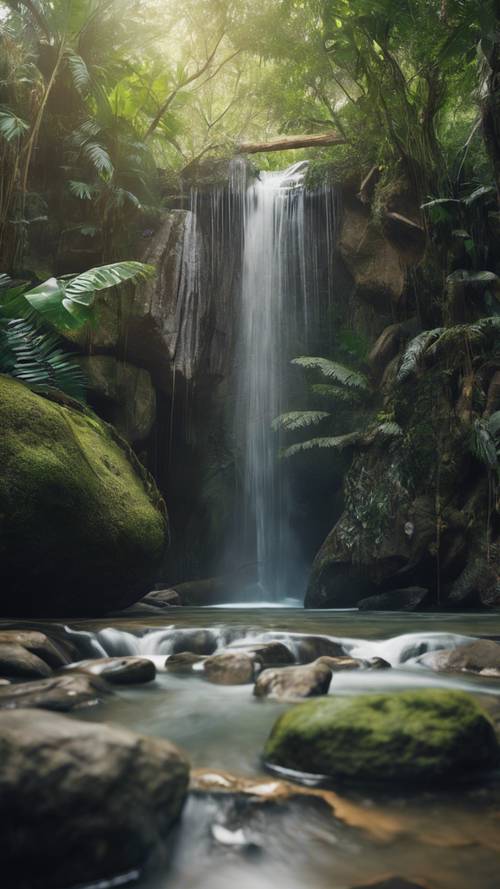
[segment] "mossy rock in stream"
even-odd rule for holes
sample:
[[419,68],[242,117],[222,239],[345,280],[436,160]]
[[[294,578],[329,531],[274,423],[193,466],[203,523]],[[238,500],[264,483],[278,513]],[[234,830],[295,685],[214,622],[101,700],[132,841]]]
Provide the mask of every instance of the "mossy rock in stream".
[[492,723],[473,698],[462,692],[434,689],[388,694],[368,694],[350,698],[332,697],[299,705],[281,716],[274,726],[265,748],[264,757],[269,764],[299,771],[353,780],[397,781],[425,782],[466,775],[469,770],[487,768],[499,762],[500,750]]
[[39,396],[24,385],[0,375],[0,615],[5,616],[48,616],[95,615],[130,605],[151,589],[165,550],[168,532],[165,507],[152,479],[113,429],[84,408]]

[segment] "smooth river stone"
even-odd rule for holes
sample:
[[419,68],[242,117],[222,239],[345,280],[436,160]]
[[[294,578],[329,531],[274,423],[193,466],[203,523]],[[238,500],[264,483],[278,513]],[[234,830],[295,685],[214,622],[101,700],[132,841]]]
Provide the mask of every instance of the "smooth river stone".
[[190,652],[182,652],[184,653],[175,654],[168,657],[165,663],[165,668],[167,671],[181,673],[188,673],[192,672],[195,665],[203,663],[206,659],[206,656],[194,654]]
[[74,673],[64,675],[54,676],[48,679],[11,685],[0,688],[0,709],[14,709],[37,708],[58,711],[69,711],[80,707],[98,703],[100,699],[111,693],[110,687],[99,678],[83,674]]
[[0,633],[0,647],[4,644],[18,644],[44,661],[50,666],[55,669],[61,667],[70,662],[69,656],[63,651],[59,645],[48,637],[45,633],[33,630],[2,630]]
[[117,657],[84,660],[71,665],[65,672],[76,672],[101,677],[113,685],[128,685],[146,683],[156,679],[156,667],[153,661],[146,658],[131,656],[126,656],[121,658]]
[[238,651],[225,651],[207,658],[204,663],[204,675],[212,683],[224,685],[241,685],[253,683],[256,669],[260,664],[255,655],[246,651]]
[[327,694],[332,678],[332,671],[324,664],[316,662],[309,665],[293,666],[278,668],[270,668],[263,671],[256,680],[253,694],[258,697],[267,697],[279,700],[287,700]]
[[241,651],[246,653],[259,662],[262,667],[281,666],[294,663],[294,658],[290,650],[286,645],[279,641],[270,641],[261,643],[249,644],[241,643],[230,647],[229,651]]
[[500,644],[490,640],[477,640],[468,644],[462,645],[452,650],[442,650],[428,653],[419,658],[419,662],[438,672],[471,672],[488,674],[493,676],[500,675]]
[[46,662],[28,650],[18,643],[0,643],[0,675],[7,677],[27,679],[31,679],[46,678],[52,675],[52,669]]
[[186,795],[189,777],[189,765],[184,756],[169,741],[145,737],[120,727],[102,725],[33,710],[2,713],[0,721],[0,817],[2,825],[2,867],[4,878],[14,874],[16,889],[58,889],[90,883],[102,885],[106,881],[140,868],[157,846],[163,845],[172,824],[179,818]]

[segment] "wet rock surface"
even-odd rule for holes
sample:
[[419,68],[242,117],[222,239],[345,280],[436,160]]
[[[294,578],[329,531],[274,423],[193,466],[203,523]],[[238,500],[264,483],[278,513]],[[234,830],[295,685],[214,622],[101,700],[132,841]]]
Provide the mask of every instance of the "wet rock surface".
[[429,889],[421,883],[418,883],[411,881],[399,876],[390,876],[381,879],[377,879],[372,882],[360,884],[352,887],[352,889]]
[[225,651],[207,658],[204,663],[204,675],[210,682],[223,685],[240,685],[252,683],[257,669],[261,666],[261,662],[253,652],[241,651]]
[[54,669],[63,666],[71,661],[68,651],[55,640],[50,639],[45,633],[33,630],[24,630],[12,629],[12,630],[0,630],[0,646],[7,644],[16,644],[21,646],[28,651],[32,653]]
[[309,665],[294,666],[279,668],[268,668],[259,675],[255,684],[254,693],[256,697],[267,697],[279,700],[287,700],[327,694],[332,678],[332,670],[323,663],[317,662]]
[[274,726],[265,748],[264,756],[268,763],[299,771],[354,780],[389,781],[429,781],[459,777],[467,771],[487,769],[500,763],[500,749],[492,722],[473,698],[461,692],[445,690],[427,690],[392,694],[361,695],[352,699],[328,698],[299,705],[281,716]]
[[146,683],[154,680],[156,676],[156,666],[150,659],[130,656],[121,658],[105,658],[81,661],[71,665],[66,672],[87,674],[91,676],[100,676],[113,685],[130,685]]
[[54,676],[48,679],[18,684],[11,684],[7,687],[0,689],[0,710],[15,709],[37,708],[63,712],[98,703],[103,698],[110,693],[110,688],[99,678],[74,673],[66,675]]
[[362,668],[363,664],[361,660],[346,656],[333,657],[323,656],[316,661],[317,664],[325,665],[333,672],[338,672],[346,670],[354,670]]
[[195,665],[204,663],[206,659],[206,656],[194,654],[190,652],[184,652],[170,656],[166,661],[165,667],[168,672],[187,673],[192,672]]
[[429,600],[429,592],[426,588],[418,587],[408,587],[410,588],[398,589],[376,595],[363,599],[358,602],[358,609],[365,611],[369,610],[376,611],[409,611],[418,610],[426,605]]
[[165,837],[181,811],[187,790],[189,767],[183,755],[169,742],[145,737],[121,728],[96,725],[56,715],[26,710],[3,714],[0,724],[0,814],[2,822],[2,856],[4,875],[15,874],[16,889],[45,889],[50,874],[50,886],[59,889],[116,876],[142,864],[147,856]]
[[241,649],[245,653],[258,661],[261,667],[280,666],[294,663],[294,657],[289,648],[283,643],[279,641],[271,641],[267,642],[250,644],[243,642],[235,644],[231,647],[236,651]]
[[36,679],[48,677],[52,675],[52,669],[46,662],[19,644],[15,643],[0,643],[0,675],[13,678]]
[[438,672],[471,672],[494,676],[500,676],[500,643],[488,640],[477,640],[468,644],[462,645],[452,650],[443,650],[429,653],[420,658],[420,663]]

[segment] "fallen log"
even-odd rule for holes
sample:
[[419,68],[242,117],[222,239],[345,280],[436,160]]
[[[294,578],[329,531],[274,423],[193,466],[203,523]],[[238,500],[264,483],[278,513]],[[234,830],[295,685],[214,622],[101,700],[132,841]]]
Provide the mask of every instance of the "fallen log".
[[337,144],[345,144],[346,140],[343,136],[335,132],[328,132],[328,133],[305,135],[283,136],[275,138],[265,142],[247,142],[241,143],[238,147],[238,153],[247,154],[266,152],[284,151],[298,148],[311,147],[319,147]]

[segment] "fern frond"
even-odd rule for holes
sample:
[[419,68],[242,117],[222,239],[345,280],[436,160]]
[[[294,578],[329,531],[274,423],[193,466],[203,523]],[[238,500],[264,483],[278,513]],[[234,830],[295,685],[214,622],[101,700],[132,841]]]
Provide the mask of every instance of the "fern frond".
[[331,449],[340,452],[349,447],[356,445],[362,438],[364,433],[358,431],[344,435],[333,437],[320,437],[292,445],[282,451],[281,456],[285,458],[289,458],[298,454],[315,449]]
[[303,356],[291,360],[291,363],[306,369],[318,370],[325,378],[334,380],[340,385],[369,392],[370,387],[369,383],[365,375],[328,359],[320,357]]
[[397,382],[403,382],[416,373],[425,351],[432,343],[436,341],[443,331],[443,328],[436,328],[436,329],[424,331],[411,340],[402,357],[397,376]]
[[30,129],[29,124],[10,110],[0,110],[0,136],[4,138],[7,142],[12,142],[20,139],[22,135]]
[[274,419],[272,423],[272,427],[274,431],[283,430],[290,431],[294,431],[317,425],[330,416],[329,412],[315,411],[297,411],[283,414]]
[[[490,434],[495,440],[498,438],[500,439],[500,410],[495,412],[491,415],[487,421],[487,427]],[[500,446],[500,440],[499,443]]]
[[55,333],[42,331],[28,320],[16,319],[0,325],[0,371],[33,386],[42,386],[56,388],[81,401],[85,401],[85,377],[75,358],[62,350],[59,337]]
[[477,459],[490,469],[498,468],[499,463],[499,459],[495,440],[488,427],[482,420],[476,420],[473,425],[471,432],[470,443],[470,447],[473,454]]
[[358,401],[359,399],[358,393],[354,390],[348,390],[341,387],[325,383],[323,384],[320,383],[311,385],[311,392],[315,395],[319,397],[331,400],[331,401],[352,403],[353,400]]
[[91,86],[91,77],[87,66],[83,58],[79,55],[71,51],[67,51],[66,57],[69,69],[76,89],[82,96],[86,96],[90,90]]

